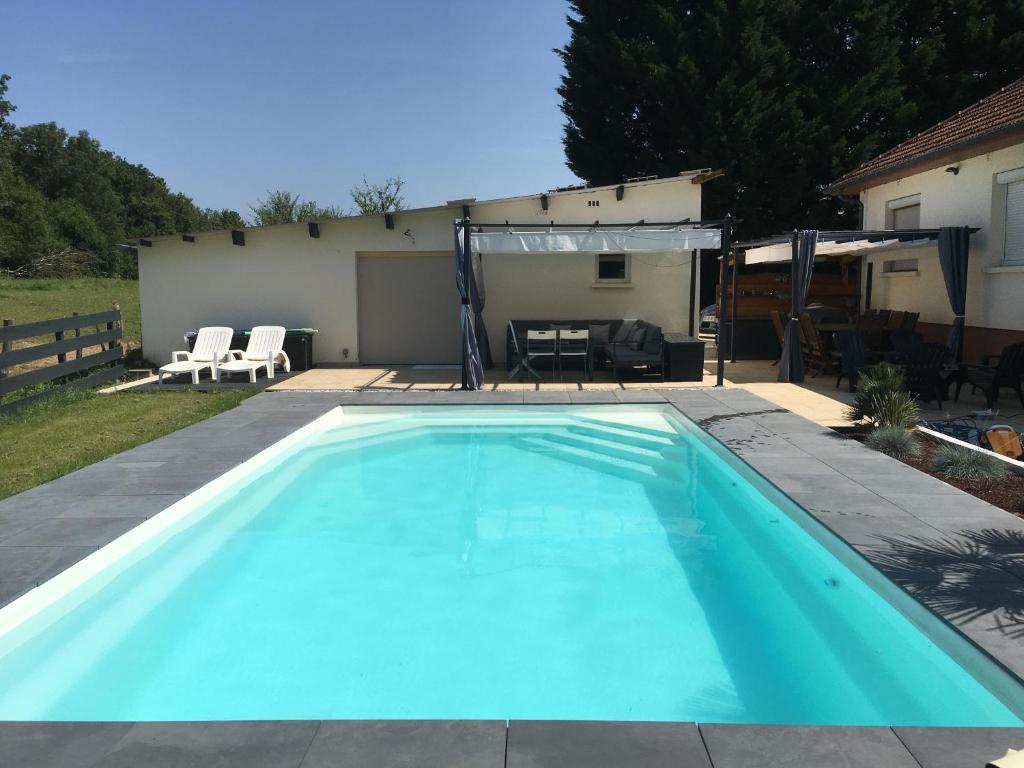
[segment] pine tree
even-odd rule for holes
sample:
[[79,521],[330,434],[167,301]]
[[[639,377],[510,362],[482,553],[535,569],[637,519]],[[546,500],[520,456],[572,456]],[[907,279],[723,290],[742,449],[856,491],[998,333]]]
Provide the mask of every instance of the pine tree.
[[723,167],[727,175],[705,187],[705,216],[733,213],[743,220],[738,233],[745,237],[771,234],[798,227],[855,228],[857,208],[827,195],[828,182],[881,151],[998,88],[1024,71],[1022,4],[981,0],[877,0],[836,0],[827,4],[801,0],[710,0],[704,2],[677,0],[574,0],[570,18],[571,40],[560,52],[566,71],[559,90],[566,119],[564,142],[568,167],[589,183],[608,184],[641,174],[671,175],[688,168]]

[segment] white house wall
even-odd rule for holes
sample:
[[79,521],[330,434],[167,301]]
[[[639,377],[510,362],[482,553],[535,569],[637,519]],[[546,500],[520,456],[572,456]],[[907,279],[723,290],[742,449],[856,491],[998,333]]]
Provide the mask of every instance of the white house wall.
[[[144,355],[153,362],[168,361],[171,351],[183,348],[183,333],[205,325],[229,325],[238,329],[266,323],[320,329],[314,341],[314,361],[321,364],[351,364],[359,362],[356,262],[358,252],[424,252],[453,251],[452,221],[461,215],[461,207],[396,212],[394,230],[386,229],[381,215],[321,222],[319,238],[309,238],[306,224],[272,226],[245,231],[245,246],[234,246],[228,232],[197,234],[192,244],[178,238],[154,241],[151,247],[139,247],[140,290]],[[631,287],[596,287],[593,254],[484,257],[487,300],[485,315],[497,360],[504,359],[504,327],[510,318],[589,318],[640,317],[662,325],[666,331],[687,331],[690,254],[634,254]],[[620,223],[668,221],[700,218],[700,187],[683,178],[627,189],[623,201],[616,201],[614,190],[587,193],[550,194],[548,211],[543,211],[538,197],[470,205],[471,219],[481,222],[541,223],[547,221]],[[600,206],[587,206],[587,200],[600,200]]]
[[[967,225],[981,228],[972,236],[968,279],[967,324],[991,329],[1024,330],[1024,268],[999,269],[1003,256],[1003,217],[995,177],[999,172],[1024,167],[1024,144],[961,161],[958,175],[938,168],[868,189],[861,193],[865,229],[884,229],[892,224],[886,220],[886,202],[920,193],[920,224],[922,228]],[[874,271],[872,307],[921,312],[921,322],[949,324],[952,319],[936,249],[923,248],[904,251],[890,251],[870,256]],[[917,258],[919,276],[883,277],[883,263],[891,259]]]

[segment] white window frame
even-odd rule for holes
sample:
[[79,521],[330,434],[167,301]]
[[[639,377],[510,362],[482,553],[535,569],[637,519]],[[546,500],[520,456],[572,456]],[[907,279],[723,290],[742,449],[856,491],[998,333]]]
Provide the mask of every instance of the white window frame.
[[[627,253],[600,253],[595,255],[594,269],[595,267],[594,278],[595,284],[606,284],[623,285],[631,283],[631,254]],[[600,275],[600,267],[603,260],[622,258],[624,265],[624,278],[602,278]]]
[[1008,193],[1010,184],[1024,182],[1024,168],[1017,168],[995,174],[996,190],[994,205],[1003,229],[999,237],[1001,252],[1000,265],[1005,266],[1017,266],[1024,265],[1024,246],[1016,253],[1011,254],[1008,249],[1007,238],[1009,231],[1008,222],[1009,212],[1007,208],[1009,202]]

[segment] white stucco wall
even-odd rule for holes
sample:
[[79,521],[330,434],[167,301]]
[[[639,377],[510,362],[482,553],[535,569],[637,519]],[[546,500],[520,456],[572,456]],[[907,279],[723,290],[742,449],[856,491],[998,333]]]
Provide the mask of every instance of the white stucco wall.
[[[946,172],[945,166],[867,189],[861,193],[865,216],[864,229],[887,228],[886,205],[888,201],[916,194],[920,195],[921,228],[966,225],[979,227],[980,231],[973,235],[968,274],[967,325],[995,329],[1024,330],[1024,267],[1001,268],[1003,257],[1003,198],[994,177],[1000,172],[1024,167],[1024,144],[960,161],[958,174]],[[921,248],[875,254],[869,259],[875,265],[871,306],[921,312],[921,322],[948,323],[953,321],[935,248]],[[883,261],[903,258],[918,258],[919,276],[883,277]]]
[[[396,213],[394,230],[386,230],[382,216],[352,218],[320,223],[320,239],[309,238],[306,223],[245,230],[246,246],[233,246],[229,232],[197,234],[192,244],[177,238],[154,241],[151,247],[139,247],[140,290],[144,355],[154,363],[168,361],[171,351],[183,348],[182,333],[204,325],[229,325],[240,329],[267,323],[320,329],[314,343],[314,361],[321,364],[359,362],[356,252],[435,252],[452,250],[452,221],[462,215],[459,207]],[[484,257],[487,298],[485,317],[498,361],[504,358],[504,327],[511,318],[588,318],[641,317],[662,325],[666,331],[686,331],[689,298],[690,254],[633,254],[630,287],[595,287],[594,254]],[[545,221],[623,223],[700,219],[701,189],[686,177],[627,187],[623,201],[616,201],[614,191],[550,193],[548,210],[543,212],[539,197],[471,204],[471,219],[481,222],[541,223]]]

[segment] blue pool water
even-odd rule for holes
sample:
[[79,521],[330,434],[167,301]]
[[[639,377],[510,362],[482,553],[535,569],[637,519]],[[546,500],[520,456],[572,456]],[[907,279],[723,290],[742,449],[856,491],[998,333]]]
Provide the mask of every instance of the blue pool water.
[[312,434],[281,462],[201,508],[159,545],[12,642],[0,660],[0,719],[117,720],[392,718],[513,718],[887,725],[1021,725],[1018,686],[937,620],[894,604],[906,599],[867,572],[843,547],[698,429],[657,407],[594,408],[520,409],[346,410],[348,423]]

